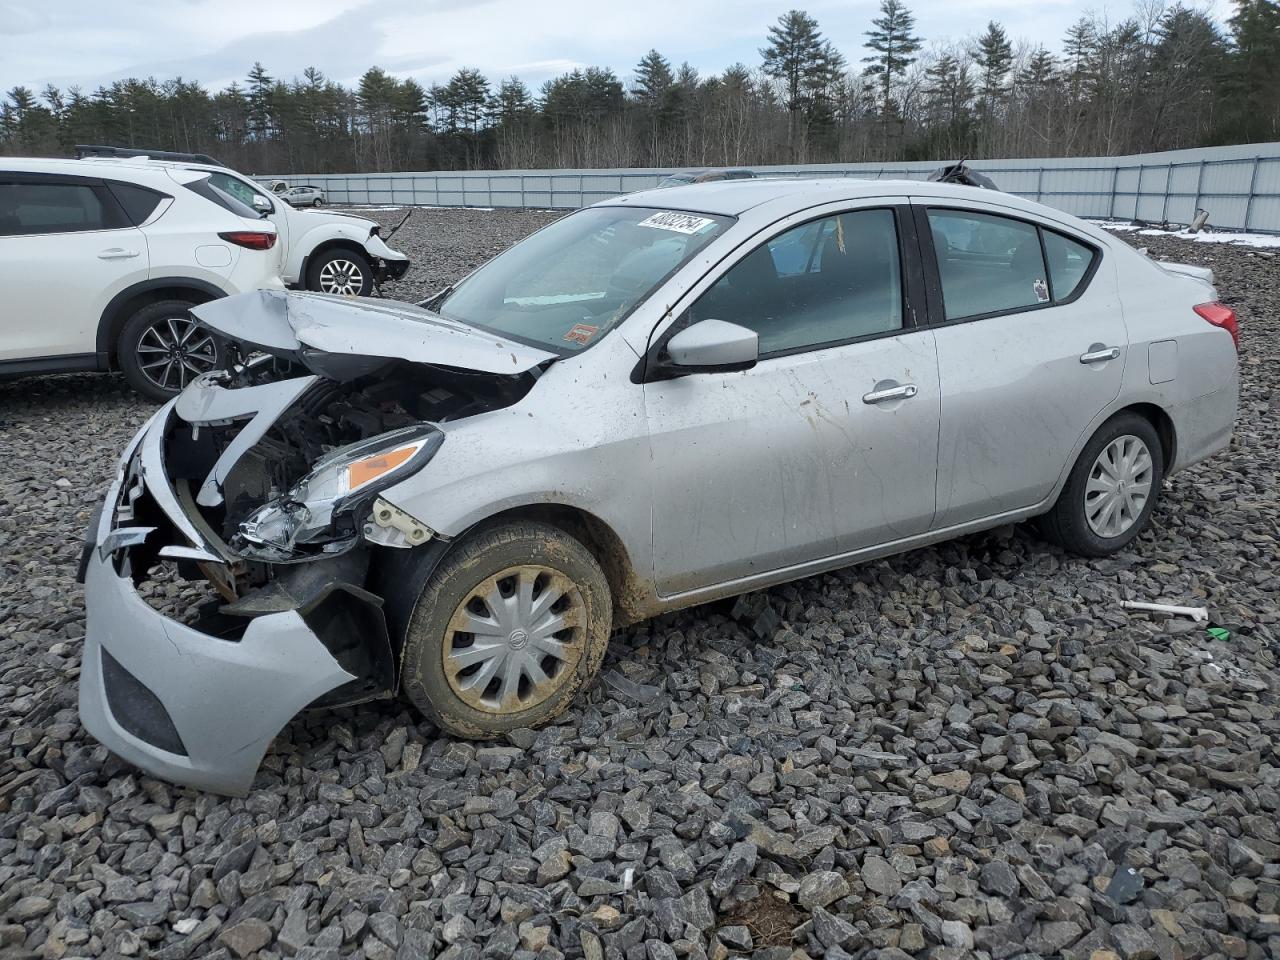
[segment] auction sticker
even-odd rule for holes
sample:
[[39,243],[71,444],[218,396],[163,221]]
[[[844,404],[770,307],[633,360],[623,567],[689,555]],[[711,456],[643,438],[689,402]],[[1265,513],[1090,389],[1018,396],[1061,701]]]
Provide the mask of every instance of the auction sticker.
[[681,213],[669,211],[655,214],[639,222],[638,226],[665,230],[690,235],[697,233],[708,225],[714,223],[714,219]]
[[598,327],[593,325],[582,323],[577,323],[563,337],[564,341],[572,342],[584,345],[590,341],[598,331]]

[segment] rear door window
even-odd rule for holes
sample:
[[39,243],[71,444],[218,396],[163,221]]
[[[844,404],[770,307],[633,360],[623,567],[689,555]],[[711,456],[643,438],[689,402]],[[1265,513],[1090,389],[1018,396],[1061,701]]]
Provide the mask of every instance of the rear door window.
[[95,185],[78,183],[40,182],[11,182],[0,182],[0,236],[8,236],[99,231],[126,226],[119,211],[103,188]]
[[956,320],[1038,306],[1050,302],[1051,297],[1038,229],[1033,224],[998,216],[966,211],[933,209],[927,213],[941,281],[946,320]]

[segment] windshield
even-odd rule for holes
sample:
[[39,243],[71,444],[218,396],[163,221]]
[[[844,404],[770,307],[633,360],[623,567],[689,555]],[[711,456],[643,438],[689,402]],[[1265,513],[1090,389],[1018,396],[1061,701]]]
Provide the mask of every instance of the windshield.
[[638,207],[599,207],[582,210],[553,223],[486,264],[459,285],[437,308],[440,315],[563,354],[581,350],[599,339],[624,318],[684,262],[732,223],[733,218]]

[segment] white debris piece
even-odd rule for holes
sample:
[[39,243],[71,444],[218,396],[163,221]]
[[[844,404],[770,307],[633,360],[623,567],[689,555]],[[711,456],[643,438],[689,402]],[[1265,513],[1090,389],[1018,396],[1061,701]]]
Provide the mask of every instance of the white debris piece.
[[1192,607],[1134,601],[1121,601],[1120,606],[1126,609],[1159,612],[1177,616],[1186,616],[1197,622],[1209,622],[1209,610],[1204,607]]

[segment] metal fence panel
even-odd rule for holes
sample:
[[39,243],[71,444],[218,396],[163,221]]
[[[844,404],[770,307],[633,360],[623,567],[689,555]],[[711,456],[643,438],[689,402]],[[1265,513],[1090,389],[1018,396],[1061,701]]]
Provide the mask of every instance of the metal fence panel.
[[[1146,220],[1182,224],[1190,221],[1199,207],[1208,210],[1212,227],[1280,233],[1280,143],[1240,145],[1107,158],[1087,157],[975,161],[970,166],[992,177],[1002,190],[1084,217]],[[628,169],[451,171],[363,174],[301,175],[278,179],[321,186],[331,203],[356,206],[524,207],[570,209],[656,185],[669,169]],[[753,167],[760,175],[821,178],[840,177],[923,180],[945,161]]]

